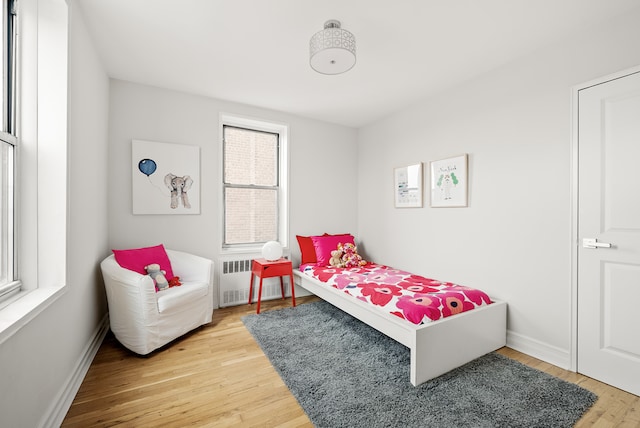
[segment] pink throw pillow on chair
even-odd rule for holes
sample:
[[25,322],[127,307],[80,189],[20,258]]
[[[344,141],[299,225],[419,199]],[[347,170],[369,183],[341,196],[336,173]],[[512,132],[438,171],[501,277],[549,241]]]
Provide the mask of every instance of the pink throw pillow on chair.
[[174,277],[170,261],[163,245],[161,244],[156,246],[133,249],[121,250],[112,250],[116,260],[121,267],[134,271],[143,275],[147,274],[145,267],[150,264],[156,263],[160,265],[160,269],[165,271],[165,277],[169,280]]

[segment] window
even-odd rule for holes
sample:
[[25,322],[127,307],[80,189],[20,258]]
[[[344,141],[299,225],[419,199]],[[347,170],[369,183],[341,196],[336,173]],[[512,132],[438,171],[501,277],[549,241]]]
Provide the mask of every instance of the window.
[[0,301],[5,300],[19,291],[21,284],[17,281],[14,255],[15,251],[14,199],[15,173],[15,160],[14,153],[17,142],[15,128],[15,86],[16,79],[15,75],[16,31],[15,25],[16,17],[13,0],[2,0],[2,30],[0,43],[2,47],[2,98],[0,107],[2,119],[0,133],[0,233],[1,237],[0,248]]
[[0,0],[2,71],[0,90],[0,166],[2,176],[0,203],[0,254],[2,279],[0,283],[0,345],[32,320],[61,296],[66,291],[67,193],[59,189],[67,189],[67,153],[68,15],[68,9],[66,0]]
[[222,121],[223,195],[223,248],[252,248],[271,240],[280,241],[283,245],[287,242],[286,147],[286,127],[269,123],[225,116]]

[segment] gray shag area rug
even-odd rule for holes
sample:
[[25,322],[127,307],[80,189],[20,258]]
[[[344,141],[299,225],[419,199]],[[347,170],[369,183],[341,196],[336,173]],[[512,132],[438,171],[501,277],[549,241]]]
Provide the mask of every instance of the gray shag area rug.
[[596,400],[596,395],[578,386],[547,374],[496,353],[491,353],[417,387],[412,386],[409,380],[410,360],[409,349],[326,302],[321,301],[244,317],[242,320],[316,427],[571,427]]

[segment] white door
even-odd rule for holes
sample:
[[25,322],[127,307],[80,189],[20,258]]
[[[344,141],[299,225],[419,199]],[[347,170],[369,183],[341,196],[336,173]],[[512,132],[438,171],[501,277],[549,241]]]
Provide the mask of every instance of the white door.
[[578,92],[578,240],[578,349],[577,368],[579,372],[640,396],[640,72],[583,89]]

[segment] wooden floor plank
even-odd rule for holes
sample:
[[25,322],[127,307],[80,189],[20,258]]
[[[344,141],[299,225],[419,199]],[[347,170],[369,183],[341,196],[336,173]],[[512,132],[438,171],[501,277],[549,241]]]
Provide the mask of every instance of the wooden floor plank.
[[[197,329],[146,357],[141,357],[127,350],[109,333],[99,350],[63,422],[62,427],[167,426],[228,427],[251,426],[296,428],[313,426],[306,415],[241,321],[241,317],[255,312],[255,304],[214,310],[213,323]],[[502,348],[499,353],[560,378],[577,384],[596,393],[600,398],[575,427],[640,427],[640,398],[579,374],[567,371],[509,348]],[[290,300],[273,300],[262,302],[261,312],[290,306]],[[318,300],[315,296],[295,299],[299,305]]]

